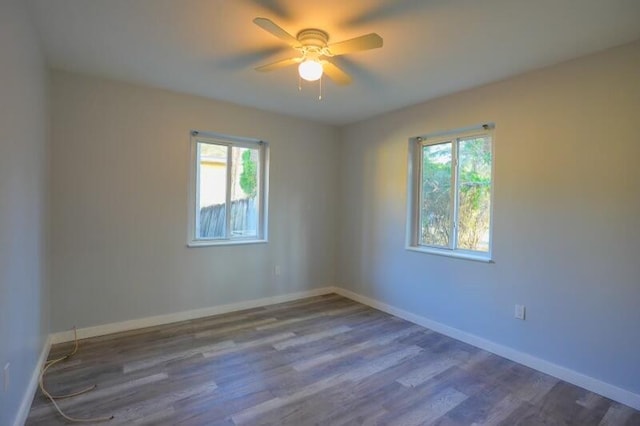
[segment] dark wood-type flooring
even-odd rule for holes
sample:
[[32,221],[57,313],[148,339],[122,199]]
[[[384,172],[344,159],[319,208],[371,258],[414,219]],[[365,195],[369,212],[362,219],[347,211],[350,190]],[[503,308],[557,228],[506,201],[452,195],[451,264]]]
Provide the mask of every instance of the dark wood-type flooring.
[[[640,425],[640,412],[580,388],[461,342],[333,294],[211,317],[82,340],[77,356],[52,368],[46,379],[49,392],[61,395],[96,383],[98,387],[89,393],[60,401],[60,406],[71,416],[116,416],[107,425],[317,425],[363,424],[368,425]],[[38,390],[33,402],[27,425],[67,424]],[[72,349],[72,342],[53,346],[49,358],[58,357]]]

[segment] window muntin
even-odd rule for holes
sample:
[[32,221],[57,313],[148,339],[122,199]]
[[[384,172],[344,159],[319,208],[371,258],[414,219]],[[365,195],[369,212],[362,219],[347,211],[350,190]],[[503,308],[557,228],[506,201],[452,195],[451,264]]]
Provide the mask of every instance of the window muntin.
[[470,129],[410,139],[410,176],[408,248],[451,255],[461,254],[473,258],[490,259],[491,253],[492,169],[493,165],[492,147],[493,139],[492,125],[485,125],[477,129]]
[[266,192],[266,144],[260,141],[193,132],[192,139],[193,189],[193,198],[190,211],[190,225],[189,245],[203,245],[246,242],[258,242],[266,240],[265,226]]

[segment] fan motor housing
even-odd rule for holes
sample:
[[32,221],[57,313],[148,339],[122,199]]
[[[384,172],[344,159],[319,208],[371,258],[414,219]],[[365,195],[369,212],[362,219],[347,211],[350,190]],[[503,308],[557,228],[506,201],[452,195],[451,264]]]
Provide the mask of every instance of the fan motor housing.
[[326,47],[329,39],[329,35],[326,32],[319,29],[310,28],[299,31],[296,37],[304,47],[315,47],[319,49]]

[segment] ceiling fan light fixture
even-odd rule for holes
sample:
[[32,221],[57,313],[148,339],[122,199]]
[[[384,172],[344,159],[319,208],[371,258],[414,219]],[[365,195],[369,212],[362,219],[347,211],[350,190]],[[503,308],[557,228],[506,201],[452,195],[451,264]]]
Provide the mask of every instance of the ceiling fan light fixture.
[[336,83],[342,85],[351,84],[351,77],[336,64],[331,58],[360,51],[379,48],[383,46],[383,39],[377,33],[371,33],[339,42],[329,44],[329,33],[317,28],[306,28],[299,31],[295,37],[269,19],[257,16],[253,21],[259,27],[288,44],[292,48],[298,51],[298,55],[260,66],[254,69],[261,72],[274,70],[293,65],[298,63],[299,82],[303,79],[311,82],[320,80],[324,74]]
[[323,73],[323,67],[321,63],[317,60],[307,59],[299,64],[298,69],[299,74],[301,78],[307,81],[316,81],[320,79]]

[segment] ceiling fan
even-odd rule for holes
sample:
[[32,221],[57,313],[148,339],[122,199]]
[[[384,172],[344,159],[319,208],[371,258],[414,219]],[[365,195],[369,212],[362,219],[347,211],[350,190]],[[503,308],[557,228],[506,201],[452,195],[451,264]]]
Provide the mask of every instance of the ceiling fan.
[[303,29],[297,33],[296,38],[269,19],[260,17],[252,20],[255,24],[276,37],[284,41],[299,52],[299,55],[257,67],[257,71],[265,72],[297,64],[300,77],[308,81],[316,81],[324,74],[338,84],[345,85],[351,83],[351,77],[332,61],[333,57],[359,51],[380,48],[383,44],[383,39],[375,32],[337,43],[328,44],[329,38],[328,33],[320,29],[312,28]]

